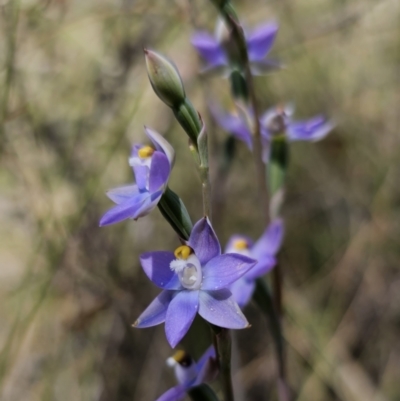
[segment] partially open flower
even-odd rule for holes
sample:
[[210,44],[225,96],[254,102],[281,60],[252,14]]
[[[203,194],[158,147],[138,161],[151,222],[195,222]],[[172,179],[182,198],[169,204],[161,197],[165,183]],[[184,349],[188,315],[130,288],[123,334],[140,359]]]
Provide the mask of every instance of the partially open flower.
[[[283,135],[290,141],[309,141],[313,142],[323,139],[335,126],[332,122],[328,120],[322,115],[318,115],[308,120],[298,121],[292,121],[293,108],[290,104],[283,106],[277,106],[266,111],[260,118],[261,137],[263,146],[263,160],[267,163],[269,156],[269,148],[271,140],[275,136]],[[225,113],[214,105],[211,110],[214,117],[218,124],[226,131],[241,141],[245,142],[249,149],[252,150],[252,132],[247,122],[242,116],[235,113]],[[247,114],[252,115],[251,110]]]
[[177,248],[174,253],[162,251],[143,253],[140,258],[143,269],[149,278],[158,286],[164,290],[158,296],[141,315],[133,326],[141,328],[157,325],[165,321],[165,328],[167,339],[172,347],[176,346],[186,333],[198,312],[207,321],[218,326],[233,329],[239,329],[247,327],[248,323],[237,304],[232,297],[228,287],[246,273],[249,269],[255,265],[256,261],[246,256],[230,254],[221,255],[220,244],[207,218],[203,218],[196,223],[186,244]]
[[307,141],[314,142],[325,138],[335,126],[335,124],[322,115],[318,115],[307,120],[295,121],[292,120],[292,116],[294,112],[294,107],[291,103],[283,106],[276,106],[266,111],[260,118],[260,122],[264,135],[270,138],[276,135],[285,135],[291,141]]
[[119,222],[128,218],[137,219],[151,212],[160,200],[163,193],[166,189],[172,167],[174,162],[175,152],[171,145],[157,132],[145,127],[145,132],[151,141],[153,146],[134,145],[129,162],[133,169],[136,181],[136,184],[128,185],[116,188],[107,192],[107,196],[118,205],[105,213],[100,222],[100,226],[103,226]]
[[254,291],[256,279],[271,271],[276,264],[276,255],[281,245],[284,233],[284,229],[282,220],[276,218],[269,226],[257,242],[255,243],[247,237],[242,235],[235,235],[230,238],[226,247],[225,253],[239,254],[253,258],[257,260],[257,264],[252,268],[238,280],[233,283],[230,288],[234,298],[239,305],[242,308],[249,302]]
[[216,355],[214,347],[210,346],[197,363],[184,351],[182,350],[177,351],[172,357],[168,358],[167,363],[170,366],[174,368],[176,377],[179,384],[176,386],[171,388],[158,398],[157,401],[178,401],[184,398],[187,391],[205,382],[213,379],[217,371],[215,360]]

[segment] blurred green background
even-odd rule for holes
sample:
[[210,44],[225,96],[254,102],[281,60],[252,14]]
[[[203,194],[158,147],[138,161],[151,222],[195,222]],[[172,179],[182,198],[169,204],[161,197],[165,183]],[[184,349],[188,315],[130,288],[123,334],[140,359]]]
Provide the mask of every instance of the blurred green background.
[[[184,199],[194,222],[201,216],[201,196],[199,180],[187,146],[187,138],[169,110],[153,92],[147,79],[142,48],[146,46],[167,54],[179,67],[190,99],[205,117],[210,128],[215,208],[215,227],[223,245],[232,233],[239,232],[257,238],[263,230],[251,153],[240,143],[232,168],[222,179],[215,174],[225,136],[207,117],[207,102],[213,99],[231,107],[227,79],[198,76],[200,63],[189,41],[195,26],[213,31],[217,11],[207,1],[95,0],[1,0],[0,5],[0,352],[0,399],[5,401],[68,400],[154,400],[175,382],[173,373],[163,362],[172,352],[165,338],[163,326],[140,330],[130,326],[159,291],[142,273],[137,256],[144,251],[175,248],[179,242],[158,211],[136,222],[130,221],[99,229],[98,220],[111,204],[104,194],[107,189],[133,181],[127,161],[131,143],[145,141],[143,124],[162,132],[178,151],[170,186]],[[262,110],[278,102],[294,101],[298,119],[322,112],[335,119],[338,128],[322,143],[293,143],[284,211],[287,233],[280,259],[284,274],[285,336],[287,341],[288,377],[297,401],[384,401],[400,399],[400,195],[398,162],[400,154],[400,2],[396,0],[255,0],[234,2],[243,21],[249,27],[274,18],[282,25],[272,55],[285,63],[285,70],[256,79],[257,94]],[[258,310],[250,304],[245,312],[253,328],[235,333],[234,372],[237,400],[276,400],[275,377],[276,368],[268,326]],[[209,332],[199,329],[191,332],[184,345],[197,357],[207,345]]]

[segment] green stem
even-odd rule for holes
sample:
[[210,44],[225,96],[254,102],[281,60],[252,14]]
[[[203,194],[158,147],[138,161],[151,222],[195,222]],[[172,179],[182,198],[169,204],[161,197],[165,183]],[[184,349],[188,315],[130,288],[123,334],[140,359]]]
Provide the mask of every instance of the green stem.
[[217,334],[218,349],[220,362],[220,369],[222,381],[222,388],[224,396],[224,401],[234,401],[234,396],[231,375],[231,337],[229,329],[222,328],[219,334]]
[[[220,369],[221,381],[224,397],[224,401],[234,401],[231,373],[231,343],[229,330],[215,326],[212,326],[213,330],[213,341],[216,351],[218,359],[217,361]],[[197,138],[198,150],[200,161],[200,174],[202,187],[203,207],[203,212],[211,221],[211,191],[209,175],[208,152],[208,139],[204,124]]]
[[224,397],[224,401],[234,401],[234,396],[232,380],[231,369],[231,339],[230,330],[223,328],[217,326],[211,325],[213,332],[213,339],[218,359],[220,374],[222,391]]
[[[238,84],[237,74],[231,76],[232,87],[238,89],[238,93],[232,92],[236,96],[238,101],[243,100],[247,101],[250,105],[253,113],[253,152],[257,176],[259,195],[265,223],[267,226],[270,221],[270,211],[267,176],[265,166],[262,157],[262,148],[261,131],[258,104],[254,88],[253,76],[251,70],[246,41],[242,27],[230,0],[211,0],[218,9],[225,22],[229,28],[232,42],[236,44],[237,50],[235,54],[244,74],[244,78],[246,89]],[[281,269],[278,264],[273,271],[273,296],[275,309],[280,320],[282,317],[282,278]],[[282,385],[287,388],[286,383],[284,364],[283,358],[278,358],[279,373],[278,388]],[[288,399],[282,391],[278,391],[280,400],[285,401]]]
[[209,160],[208,151],[208,136],[204,124],[199,134],[197,139],[198,151],[200,163],[199,167],[201,183],[202,187],[203,209],[203,214],[208,217],[211,222],[211,188],[209,176],[209,165],[208,158]]
[[[246,80],[248,85],[248,89],[250,100],[254,115],[253,149],[254,158],[256,167],[258,182],[259,193],[262,204],[262,209],[264,216],[265,224],[268,225],[270,221],[270,216],[266,169],[262,157],[262,148],[260,124],[258,105],[254,89],[253,78],[248,60],[247,61],[245,71]],[[283,312],[282,305],[282,274],[279,262],[275,267],[272,272],[273,300],[275,309],[277,313],[279,321],[282,319]],[[278,396],[281,401],[288,401],[287,395],[289,393],[281,390],[281,387],[287,388],[286,379],[285,364],[284,357],[277,357],[279,378],[278,381]]]
[[208,217],[211,221],[211,189],[209,177],[209,168],[205,166],[200,166],[200,172],[202,189],[203,207],[203,211],[204,215]]

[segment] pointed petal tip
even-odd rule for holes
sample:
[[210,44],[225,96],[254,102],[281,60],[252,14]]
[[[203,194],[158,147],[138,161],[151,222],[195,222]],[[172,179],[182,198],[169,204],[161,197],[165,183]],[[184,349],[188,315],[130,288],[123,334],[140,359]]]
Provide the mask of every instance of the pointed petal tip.
[[171,347],[172,348],[174,349],[177,345],[179,342],[179,341],[168,339],[167,340]]
[[140,320],[138,319],[132,324],[132,328],[133,326],[134,328],[138,326],[140,324]]
[[106,219],[103,218],[105,217],[101,218],[100,222],[99,223],[99,227],[103,227],[108,225],[111,223],[108,223]]

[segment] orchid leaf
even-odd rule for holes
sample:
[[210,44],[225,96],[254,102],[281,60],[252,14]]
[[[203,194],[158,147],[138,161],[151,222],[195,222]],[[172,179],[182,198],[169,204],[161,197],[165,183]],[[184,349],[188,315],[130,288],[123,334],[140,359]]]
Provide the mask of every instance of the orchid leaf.
[[213,390],[206,384],[202,384],[200,385],[195,387],[189,390],[188,393],[190,397],[193,401],[219,401],[218,397],[217,396]]
[[177,194],[167,187],[166,191],[162,196],[160,201],[158,205],[160,211],[164,217],[179,236],[180,237],[185,240],[188,240],[192,229],[193,225],[188,212],[183,202]]
[[273,196],[276,192],[284,186],[287,168],[289,160],[289,148],[284,135],[273,138],[271,145],[271,151],[270,160],[267,168],[269,187],[270,194]]

